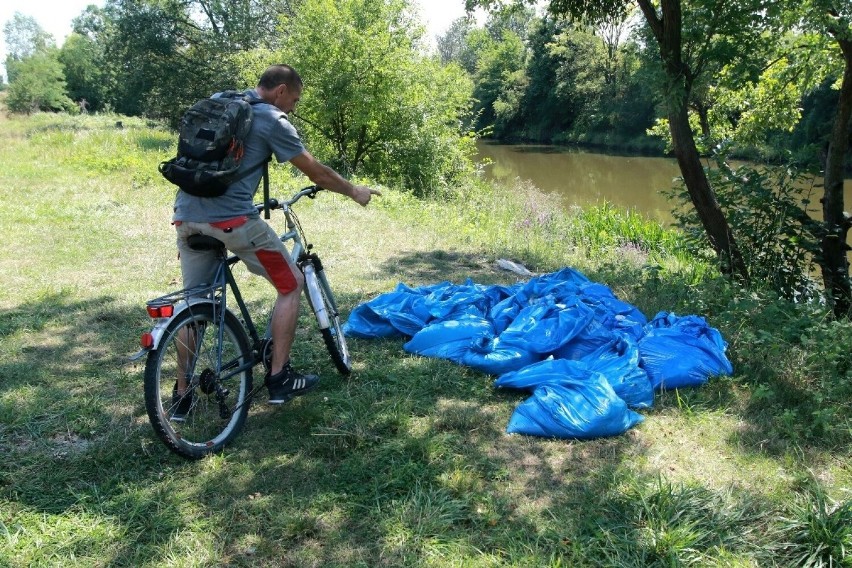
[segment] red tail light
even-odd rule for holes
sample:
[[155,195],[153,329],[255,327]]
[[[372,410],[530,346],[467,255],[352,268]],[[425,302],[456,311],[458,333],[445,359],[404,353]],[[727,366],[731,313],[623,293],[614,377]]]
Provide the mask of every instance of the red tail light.
[[174,306],[171,304],[164,305],[147,305],[147,311],[150,317],[155,319],[160,318],[168,318],[173,316],[174,310]]

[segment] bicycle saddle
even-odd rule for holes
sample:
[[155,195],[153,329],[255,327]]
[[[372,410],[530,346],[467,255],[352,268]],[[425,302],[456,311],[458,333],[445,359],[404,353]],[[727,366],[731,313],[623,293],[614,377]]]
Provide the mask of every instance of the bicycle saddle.
[[187,237],[187,243],[190,248],[197,251],[214,250],[218,250],[225,247],[224,243],[214,237],[202,234],[194,234]]

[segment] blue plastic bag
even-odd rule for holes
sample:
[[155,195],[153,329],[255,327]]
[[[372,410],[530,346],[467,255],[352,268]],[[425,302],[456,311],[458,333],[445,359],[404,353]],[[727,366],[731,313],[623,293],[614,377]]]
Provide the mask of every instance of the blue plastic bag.
[[586,304],[595,309],[596,313],[609,316],[609,327],[615,331],[629,334],[635,339],[639,339],[644,333],[643,328],[648,322],[646,316],[637,308],[631,304],[618,299],[608,287],[598,283],[591,282],[581,288],[580,297]]
[[698,316],[689,316],[679,317],[669,312],[661,312],[647,325],[647,334],[638,343],[641,366],[646,370],[654,389],[659,390],[699,386],[705,384],[711,376],[729,375],[733,373],[733,367],[726,355],[727,344],[717,330],[709,326],[704,319]]
[[702,384],[711,376],[734,372],[725,354],[727,346],[720,333],[698,316],[682,316],[661,311],[650,323],[636,307],[618,299],[607,286],[592,282],[575,270],[568,268],[512,286],[484,286],[469,280],[460,286],[447,282],[412,289],[400,283],[395,290],[356,307],[344,327],[347,334],[360,337],[412,336],[403,348],[409,352],[450,360],[499,377],[494,386],[529,390],[533,395],[517,408],[506,431],[541,436],[585,439],[620,434],[643,419],[630,409],[651,407],[654,389],[675,388]]
[[450,283],[443,283],[425,287],[411,288],[400,282],[393,292],[382,294],[371,300],[355,307],[343,327],[346,336],[365,338],[389,337],[403,335],[413,335],[432,319],[425,302],[425,296],[434,290],[445,286]]
[[547,296],[522,309],[514,319],[499,336],[502,341],[525,349],[533,353],[546,354],[553,352],[569,341],[584,329],[594,317],[594,313],[574,296],[570,304],[555,303],[553,297]]
[[527,306],[527,302],[522,300],[516,295],[512,295],[494,305],[487,315],[494,325],[495,333],[500,334],[515,320],[523,308]]
[[343,327],[344,334],[349,337],[364,338],[377,338],[399,336],[403,334],[393,326],[387,318],[376,313],[369,305],[365,303],[357,306],[353,309]]
[[581,381],[592,372],[588,365],[584,362],[553,358],[541,361],[518,370],[505,373],[498,377],[494,382],[494,386],[498,388],[508,388],[532,392],[538,387],[544,385],[557,385],[565,381]]
[[460,363],[487,374],[498,375],[520,369],[541,360],[541,355],[530,351],[525,347],[502,341],[501,336],[495,337],[483,336],[469,346],[469,350],[462,356]]
[[616,298],[609,287],[589,281],[578,292],[580,300],[594,312],[590,323],[571,340],[552,353],[555,358],[574,359],[583,359],[607,345],[623,337],[627,337],[637,340],[645,334],[646,317],[635,307]]
[[501,286],[488,286],[475,284],[469,279],[463,284],[459,285],[447,284],[432,291],[425,299],[426,307],[430,315],[437,320],[452,319],[455,315],[470,314],[485,317],[494,305],[509,295],[509,289]]
[[431,357],[444,358],[463,365],[465,354],[471,351],[472,345],[485,340],[490,341],[494,338],[492,322],[484,318],[469,314],[454,320],[439,321],[426,326],[411,338],[403,347],[408,352]]
[[508,423],[507,432],[544,437],[587,439],[620,435],[643,420],[642,416],[628,408],[625,402],[617,396],[604,377],[597,372],[584,379],[566,381],[558,385],[543,385],[536,388],[532,396],[517,407]]
[[558,300],[562,300],[569,296],[575,296],[581,287],[591,282],[585,275],[572,268],[564,268],[558,271],[533,278],[520,288],[516,294],[523,304],[549,294]]
[[630,409],[649,408],[653,406],[654,396],[653,386],[645,370],[641,368],[639,364],[640,358],[638,346],[635,342],[627,337],[622,337],[602,346],[582,359],[588,366],[590,370],[600,372],[606,379],[617,395],[625,401]]
[[581,380],[595,373],[601,374],[617,395],[631,408],[650,408],[653,404],[654,394],[651,383],[645,371],[638,366],[639,356],[637,346],[626,339],[619,339],[612,342],[583,360],[549,359],[500,376],[493,385],[499,388],[511,388],[531,391],[542,385],[557,385],[567,382]]
[[582,359],[606,345],[619,338],[618,334],[613,330],[611,325],[607,322],[595,311],[595,316],[589,321],[588,325],[578,332],[573,338],[551,353],[554,358],[561,359],[577,360]]

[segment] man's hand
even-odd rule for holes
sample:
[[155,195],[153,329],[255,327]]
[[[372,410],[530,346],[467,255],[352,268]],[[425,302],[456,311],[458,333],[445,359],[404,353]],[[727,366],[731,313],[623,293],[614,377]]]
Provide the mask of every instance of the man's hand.
[[373,195],[381,196],[381,192],[377,190],[369,188],[365,186],[354,186],[354,188],[351,196],[353,200],[362,206],[367,206]]

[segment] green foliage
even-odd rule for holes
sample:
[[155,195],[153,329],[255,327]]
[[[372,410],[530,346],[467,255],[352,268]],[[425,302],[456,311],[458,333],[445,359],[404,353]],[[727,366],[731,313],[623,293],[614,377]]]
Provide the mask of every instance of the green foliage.
[[526,78],[523,72],[525,60],[524,47],[519,36],[513,32],[505,30],[500,41],[488,39],[479,50],[473,95],[476,99],[477,125],[480,129],[491,125],[495,125],[495,136],[498,138],[511,137],[512,114],[517,110],[517,103],[526,85]]
[[109,95],[106,89],[106,75],[99,64],[100,52],[98,45],[87,36],[74,33],[66,39],[59,53],[59,60],[63,67],[69,97],[75,102],[85,98],[88,103],[88,109],[92,111],[101,110]]
[[522,126],[521,137],[530,140],[552,141],[568,130],[578,117],[578,110],[574,101],[569,98],[559,79],[564,62],[553,42],[566,24],[551,18],[543,18],[536,21],[530,30],[529,43],[529,55],[526,70],[528,85],[522,102],[515,110],[522,115]]
[[[744,165],[735,168],[719,157],[715,167],[707,168],[707,174],[722,208],[731,226],[755,286],[772,289],[788,300],[806,301],[814,299],[818,294],[818,287],[812,276],[819,241],[816,225],[808,215],[815,190],[805,184],[814,177],[800,173],[795,167],[759,167]],[[706,233],[683,185],[669,193],[682,206],[674,213],[678,224],[685,232],[696,255],[708,247]]]
[[533,13],[514,7],[493,12],[483,27],[474,28],[468,20],[460,20],[438,41],[443,61],[458,61],[474,78],[478,129],[497,139],[507,141],[571,142],[645,150],[658,147],[655,141],[646,139],[645,131],[652,122],[655,111],[655,98],[648,70],[640,64],[635,43],[622,43],[627,34],[625,19],[609,21],[594,29],[553,17],[534,17]]
[[39,53],[46,52],[55,47],[54,38],[42,28],[32,16],[28,16],[16,11],[11,19],[3,24],[3,35],[6,48],[6,58],[5,63],[7,79],[10,84],[14,82],[20,72],[19,65],[22,61]]
[[[197,100],[224,89],[244,88],[252,84],[240,83],[235,55],[248,49],[267,48],[277,41],[276,29],[278,14],[290,12],[292,2],[285,0],[269,2],[225,2],[134,0],[109,0],[103,9],[89,7],[76,22],[76,32],[95,44],[93,48],[76,38],[68,48],[67,63],[75,69],[74,91],[89,100],[124,114],[162,119],[175,126],[186,108]],[[89,62],[93,64],[95,73],[90,73]]]
[[16,66],[18,76],[8,89],[6,104],[10,111],[27,114],[41,110],[47,111],[72,110],[75,106],[65,93],[65,83],[63,71],[55,50],[40,52],[19,61]]
[[[441,66],[434,60],[423,56],[418,50],[422,29],[413,21],[406,1],[362,0],[305,0],[295,15],[282,23],[289,32],[277,57],[296,67],[305,82],[305,91],[294,118],[313,153],[343,173],[365,175],[384,182],[405,187],[419,195],[446,190],[472,170],[470,159],[474,148],[464,129],[469,112],[470,82],[456,65]],[[262,66],[246,72],[256,74]]]
[[472,22],[466,16],[453,21],[445,34],[437,38],[437,50],[443,64],[455,63],[459,65],[471,75],[475,72],[476,64],[476,56],[468,42],[468,37],[473,29]]
[[822,447],[839,450],[852,443],[852,428],[848,418],[852,413],[852,356],[845,346],[852,338],[852,323],[829,318],[825,307],[815,303],[791,303],[770,290],[745,290],[726,285],[713,293],[689,294],[688,310],[714,314],[721,329],[729,330],[727,338],[731,345],[730,356],[750,395],[747,411],[755,417],[753,435],[763,440],[768,451],[777,452],[790,445],[818,444]]

